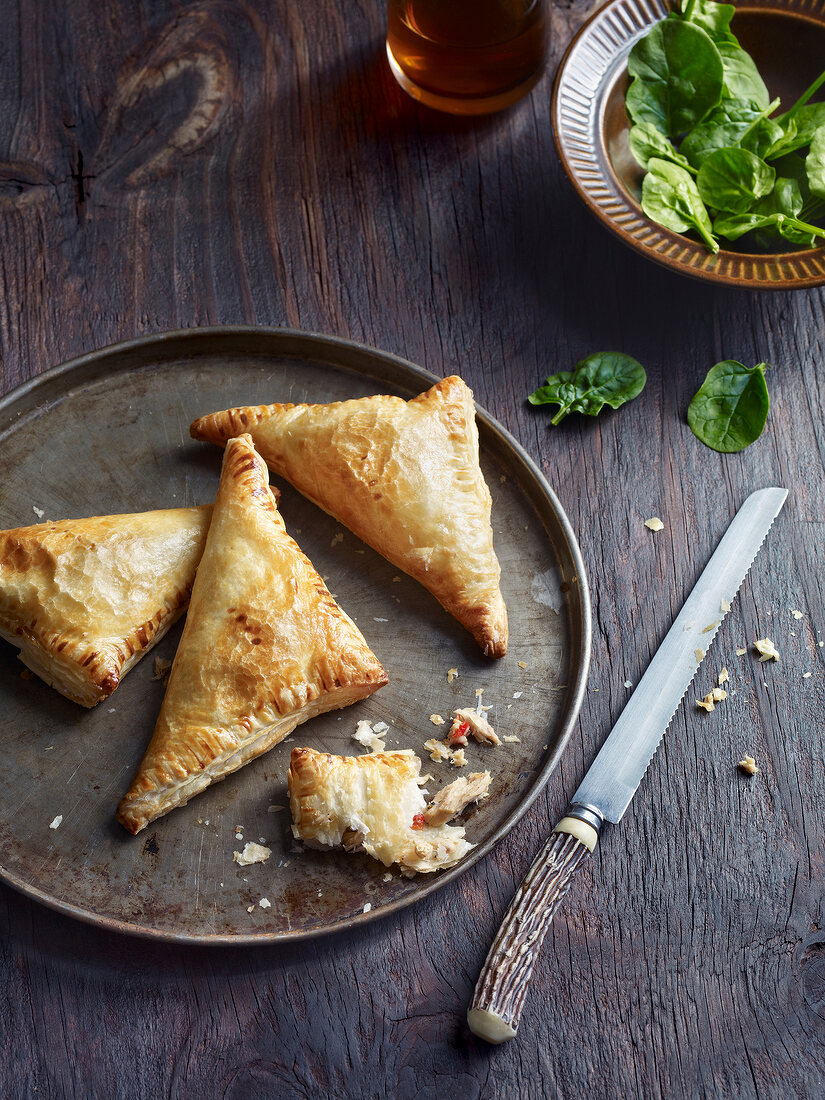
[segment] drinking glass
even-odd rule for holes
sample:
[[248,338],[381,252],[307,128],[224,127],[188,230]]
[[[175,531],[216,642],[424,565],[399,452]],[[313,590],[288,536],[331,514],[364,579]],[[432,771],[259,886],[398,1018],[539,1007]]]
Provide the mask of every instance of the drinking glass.
[[456,114],[479,114],[503,109],[527,93],[538,80],[544,64],[549,23],[549,0],[388,0],[387,54],[395,79],[411,96],[430,106]]

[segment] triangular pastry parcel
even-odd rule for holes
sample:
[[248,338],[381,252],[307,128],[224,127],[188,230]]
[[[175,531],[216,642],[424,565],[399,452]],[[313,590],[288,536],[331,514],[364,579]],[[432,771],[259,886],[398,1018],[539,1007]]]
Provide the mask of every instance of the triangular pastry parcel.
[[387,683],[387,675],[355,625],[337,605],[316,571],[286,531],[269,484],[266,465],[255,451],[249,435],[228,441],[210,530],[192,594],[190,607],[152,740],[130,788],[118,806],[117,818],[133,833],[274,746],[301,723],[323,712],[353,704]]
[[409,402],[394,396],[374,396],[325,405],[285,404],[230,409],[197,419],[189,428],[193,437],[222,445],[238,432],[249,431],[266,464],[386,558],[422,583],[456,619],[469,629],[488,656],[504,656],[508,634],[506,610],[499,586],[500,568],[494,549],[490,519],[491,497],[479,466],[478,436],[471,390],[458,376],[450,376]]
[[51,522],[0,532],[0,636],[20,648],[20,659],[36,674],[67,697],[90,708],[112,693],[129,670],[166,632],[185,609],[206,538],[212,507],[207,506]]

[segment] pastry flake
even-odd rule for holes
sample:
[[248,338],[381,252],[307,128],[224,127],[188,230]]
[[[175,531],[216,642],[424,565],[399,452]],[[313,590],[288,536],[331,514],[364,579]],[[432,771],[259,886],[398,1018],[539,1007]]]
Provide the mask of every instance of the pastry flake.
[[319,575],[287,533],[269,485],[266,467],[247,435],[227,445],[213,518],[192,594],[190,608],[153,737],[130,788],[117,809],[118,820],[133,833],[277,744],[301,723],[323,712],[349,705],[371,694],[387,682],[386,674],[355,625],[337,605]]
[[0,636],[20,648],[20,659],[37,675],[68,698],[90,708],[111,694],[134,664],[159,641],[186,608],[209,525],[211,506],[51,522],[0,532]]
[[426,821],[427,802],[421,787],[420,760],[411,749],[369,754],[357,757],[343,757],[297,747],[292,750],[288,781],[294,836],[314,845],[333,847],[342,846],[348,851],[363,850],[386,866],[398,863],[404,873],[431,872],[458,863],[473,846],[464,839],[464,828],[443,823],[434,826]]
[[472,392],[458,376],[450,376],[409,402],[394,396],[374,396],[325,405],[281,404],[231,409],[196,419],[189,428],[193,437],[221,445],[240,432],[249,432],[267,465],[390,561],[422,583],[460,623],[470,630],[487,655],[501,658],[506,652],[508,632],[506,610],[499,586],[500,566],[493,547],[491,497],[479,465],[478,438]]

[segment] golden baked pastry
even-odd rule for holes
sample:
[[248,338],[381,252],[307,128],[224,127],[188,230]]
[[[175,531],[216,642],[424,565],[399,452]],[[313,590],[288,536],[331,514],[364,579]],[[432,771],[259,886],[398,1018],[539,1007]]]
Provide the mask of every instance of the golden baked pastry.
[[479,773],[459,782],[467,798],[451,800],[447,789],[433,802],[436,825],[427,820],[429,809],[421,787],[428,777],[420,778],[421,761],[411,749],[388,752],[373,752],[357,757],[343,757],[297,747],[292,750],[288,779],[294,836],[314,846],[342,846],[348,851],[363,850],[386,866],[398,862],[403,873],[430,872],[456,864],[474,847],[464,839],[464,828],[445,823],[471,801],[485,796],[490,778],[489,773]]
[[212,506],[206,506],[44,523],[0,532],[0,636],[20,648],[20,658],[33,672],[68,698],[90,708],[111,694],[131,667],[160,639],[185,609],[206,537]]
[[479,466],[478,437],[472,393],[460,377],[450,376],[409,402],[393,396],[374,396],[325,405],[281,404],[231,409],[196,419],[189,430],[194,437],[222,445],[238,432],[248,431],[269,466],[386,558],[422,583],[456,619],[469,629],[488,656],[504,656],[508,634],[506,610],[499,586],[500,568],[494,549],[490,519],[491,497]]
[[388,682],[384,670],[351,620],[341,611],[314,568],[287,533],[268,483],[268,472],[247,434],[227,444],[213,517],[185,625],[154,734],[129,791],[118,806],[117,819],[133,833],[277,744],[301,722],[364,698]]

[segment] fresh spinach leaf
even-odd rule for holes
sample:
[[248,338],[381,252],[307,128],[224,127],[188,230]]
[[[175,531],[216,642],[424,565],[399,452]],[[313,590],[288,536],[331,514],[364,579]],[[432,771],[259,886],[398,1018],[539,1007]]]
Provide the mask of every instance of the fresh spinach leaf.
[[737,361],[725,360],[713,366],[690,404],[687,415],[688,423],[696,438],[712,449],[726,454],[741,451],[758,439],[764,430],[769,409],[769,396],[765,379],[766,363],[760,363],[750,369]]
[[750,100],[756,103],[762,108],[767,108],[770,101],[770,96],[766,87],[751,56],[734,43],[722,42],[717,45],[722,58],[725,90],[731,97]]
[[730,23],[736,9],[732,4],[717,3],[712,0],[697,0],[692,4],[687,0],[683,0],[680,12],[673,12],[668,18],[675,19],[683,19],[699,26],[706,31],[714,42],[730,42],[738,46],[738,42],[730,29]]
[[667,160],[682,167],[690,172],[694,171],[687,159],[679,152],[666,136],[653,126],[647,123],[641,123],[632,126],[628,134],[628,139],[631,152],[639,165],[647,170],[651,158],[657,158]]
[[720,249],[713,235],[711,221],[694,180],[686,170],[665,160],[651,158],[642,186],[642,208],[647,216],[662,226],[678,233],[683,233],[692,229],[696,230],[709,249],[715,253]]
[[739,239],[747,233],[767,228],[776,229],[778,220],[784,216],[776,212],[761,214],[750,212],[744,212],[735,214],[724,214],[714,220],[713,225],[714,233],[731,241]]
[[775,120],[782,129],[782,135],[768,153],[766,159],[772,160],[808,146],[817,130],[825,124],[825,102],[803,106],[792,116],[787,112]]
[[634,123],[649,123],[665,134],[676,136],[693,127],[720,102],[723,91],[723,65],[719,49],[701,27],[688,22],[665,20],[653,26],[651,31],[635,44],[628,57],[628,71],[632,80],[626,96],[627,110]]
[[808,185],[812,195],[821,198],[825,198],[825,124],[815,132],[810,145],[810,149],[805,162]]
[[679,150],[697,169],[715,149],[739,146],[746,148],[758,156],[764,156],[784,135],[779,125],[766,116],[780,104],[778,98],[764,109],[749,100],[726,98],[683,139]]
[[754,154],[742,148],[723,148],[715,151],[705,160],[698,171],[696,183],[701,197],[707,206],[730,213],[743,213],[756,201],[772,191],[775,179],[775,170]]
[[545,385],[527,397],[532,405],[556,404],[560,407],[550,421],[555,426],[571,411],[596,416],[606,404],[615,409],[637,396],[644,387],[646,380],[645,370],[638,361],[627,355],[616,352],[600,352],[592,354],[578,363],[572,372],[559,372],[549,377]]

